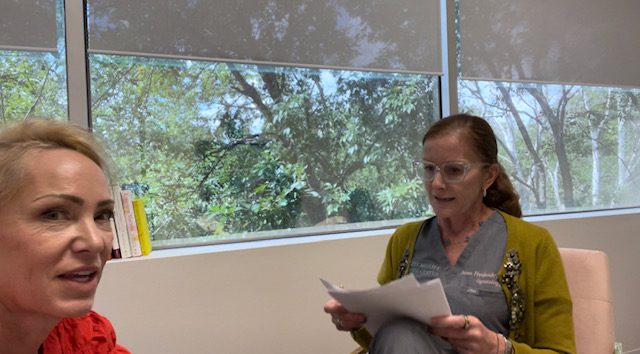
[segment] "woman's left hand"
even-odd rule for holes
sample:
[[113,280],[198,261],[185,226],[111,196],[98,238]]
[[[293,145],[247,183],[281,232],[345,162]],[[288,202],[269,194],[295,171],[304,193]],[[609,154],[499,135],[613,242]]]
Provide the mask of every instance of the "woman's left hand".
[[432,334],[442,337],[449,342],[456,351],[462,354],[473,353],[477,354],[479,353],[494,354],[499,352],[500,344],[500,339],[498,334],[488,329],[484,325],[478,318],[468,315],[453,315],[451,316],[436,317],[432,319],[429,329]]

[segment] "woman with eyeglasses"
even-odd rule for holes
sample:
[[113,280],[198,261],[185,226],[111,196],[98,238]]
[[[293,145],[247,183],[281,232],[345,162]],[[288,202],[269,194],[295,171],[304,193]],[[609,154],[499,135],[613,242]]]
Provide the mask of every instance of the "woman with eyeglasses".
[[29,119],[0,129],[0,283],[0,353],[89,354],[127,354],[128,350],[117,344],[114,329],[107,319],[91,310],[98,284],[112,249],[112,232],[110,224],[114,203],[109,186],[106,163],[103,152],[90,133],[66,123],[51,120]]
[[378,278],[379,283],[384,284],[411,273],[421,282],[437,278],[441,280],[453,315],[433,318],[428,325],[409,319],[400,319],[386,324],[372,337],[365,327],[366,318],[363,314],[353,313],[332,298],[324,307],[338,330],[349,331],[364,350],[372,354],[463,353],[508,354],[513,353],[575,353],[571,300],[558,248],[547,230],[522,220],[519,198],[499,161],[496,138],[489,124],[482,118],[465,114],[459,114],[442,119],[431,126],[423,138],[423,159],[413,164],[424,184],[435,217],[402,225],[391,236]]

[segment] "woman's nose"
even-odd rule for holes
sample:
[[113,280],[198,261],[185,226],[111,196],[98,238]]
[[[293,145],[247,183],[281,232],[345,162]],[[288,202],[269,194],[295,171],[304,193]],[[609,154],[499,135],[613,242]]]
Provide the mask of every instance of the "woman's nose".
[[99,253],[104,250],[105,245],[109,242],[108,238],[112,236],[110,229],[106,229],[97,224],[95,220],[92,218],[83,219],[79,221],[76,230],[77,235],[73,247],[75,252],[92,252]]
[[445,183],[443,175],[441,170],[437,168],[434,174],[432,182],[432,186],[434,185],[439,186],[443,186]]

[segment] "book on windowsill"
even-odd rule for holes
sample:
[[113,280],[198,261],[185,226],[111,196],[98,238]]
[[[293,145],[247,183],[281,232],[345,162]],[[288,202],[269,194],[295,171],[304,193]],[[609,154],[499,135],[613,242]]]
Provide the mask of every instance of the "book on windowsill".
[[424,283],[419,283],[412,273],[408,275],[376,288],[365,290],[348,290],[321,279],[329,294],[351,312],[363,313],[367,318],[366,326],[371,335],[375,334],[381,326],[390,321],[404,317],[408,317],[429,325],[432,317],[451,315],[451,311],[441,282],[439,278],[434,279]]
[[142,253],[143,256],[147,255],[152,251],[151,237],[147,219],[143,200],[139,199],[133,199],[132,203],[138,231],[139,241]]
[[127,228],[126,220],[124,216],[123,205],[122,207],[121,188],[118,186],[112,186],[112,195],[114,202],[114,212],[115,232],[118,242],[121,255],[121,258],[128,258],[132,256],[130,243]]
[[133,202],[132,192],[123,188],[120,193],[122,203],[122,207],[124,216],[131,249],[131,256],[134,257],[142,256],[141,246],[140,244],[138,230],[135,217],[132,200]]
[[117,259],[122,258],[122,257],[119,244],[114,218],[110,217],[109,219],[110,225],[112,232],[112,251],[111,258],[113,259]]

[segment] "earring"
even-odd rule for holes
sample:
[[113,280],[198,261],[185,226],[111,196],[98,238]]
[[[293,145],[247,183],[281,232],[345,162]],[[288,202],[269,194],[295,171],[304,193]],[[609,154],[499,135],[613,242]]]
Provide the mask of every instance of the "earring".
[[483,198],[485,198],[487,194],[487,189],[485,188],[483,188]]

